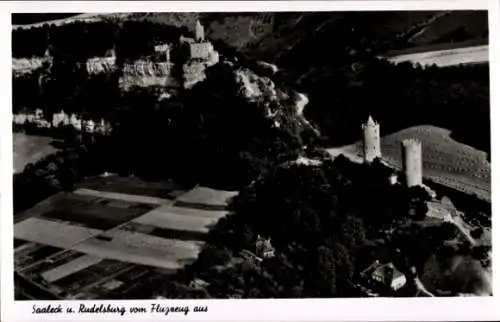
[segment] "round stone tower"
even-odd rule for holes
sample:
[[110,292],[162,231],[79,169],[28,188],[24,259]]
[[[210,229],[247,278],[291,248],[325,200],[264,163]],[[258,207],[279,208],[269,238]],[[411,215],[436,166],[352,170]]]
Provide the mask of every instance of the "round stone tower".
[[366,124],[362,124],[363,136],[363,153],[364,161],[370,163],[376,158],[380,158],[381,156],[380,130],[379,124],[375,122],[370,115]]
[[402,141],[402,154],[403,168],[406,178],[406,182],[408,187],[422,185],[422,145],[420,140],[414,139],[407,139]]

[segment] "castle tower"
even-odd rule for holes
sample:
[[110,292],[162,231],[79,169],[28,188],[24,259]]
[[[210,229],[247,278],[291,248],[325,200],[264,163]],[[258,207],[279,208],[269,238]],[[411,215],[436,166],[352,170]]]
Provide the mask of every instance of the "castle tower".
[[380,158],[381,154],[380,131],[379,124],[375,122],[370,115],[366,124],[362,124],[363,136],[363,156],[365,162],[372,162],[376,157]]
[[161,60],[160,61],[170,62],[170,51],[171,49],[170,44],[167,43],[167,44],[156,45],[154,48],[157,58]]
[[408,187],[422,185],[422,146],[421,141],[414,139],[407,139],[402,141],[402,154],[403,168],[406,178],[406,182]]
[[205,40],[204,27],[200,22],[201,21],[197,20],[195,30],[195,39],[197,42],[201,42]]

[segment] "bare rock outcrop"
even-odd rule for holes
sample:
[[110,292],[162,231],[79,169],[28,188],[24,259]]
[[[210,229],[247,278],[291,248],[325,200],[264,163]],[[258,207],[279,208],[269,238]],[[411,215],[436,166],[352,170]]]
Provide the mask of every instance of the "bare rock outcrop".
[[49,65],[52,64],[52,57],[36,57],[32,58],[12,58],[12,70],[14,75],[17,76],[23,75],[31,73],[47,64]]
[[109,73],[115,71],[117,67],[116,64],[116,57],[95,57],[87,60],[86,64],[87,72],[91,75],[93,75],[103,73]]

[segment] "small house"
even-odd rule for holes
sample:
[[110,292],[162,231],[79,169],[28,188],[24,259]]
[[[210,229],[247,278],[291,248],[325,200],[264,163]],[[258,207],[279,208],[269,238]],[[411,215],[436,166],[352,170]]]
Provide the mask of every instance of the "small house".
[[391,263],[382,264],[376,260],[372,265],[362,272],[362,275],[378,283],[388,286],[395,291],[403,287],[406,283],[406,279],[405,275],[401,272]]
[[206,288],[209,284],[209,283],[201,279],[196,278],[190,282],[189,287],[196,289],[202,289]]
[[275,250],[271,243],[270,239],[265,239],[259,236],[258,237],[256,243],[256,255],[262,258],[271,258],[275,256]]

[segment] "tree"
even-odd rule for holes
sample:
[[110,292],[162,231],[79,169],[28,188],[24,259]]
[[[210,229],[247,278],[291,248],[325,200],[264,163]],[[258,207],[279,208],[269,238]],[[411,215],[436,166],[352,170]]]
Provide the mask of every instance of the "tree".
[[478,228],[473,229],[470,234],[471,234],[471,237],[475,239],[480,239],[482,237],[483,233],[483,229],[480,227],[476,227]]

